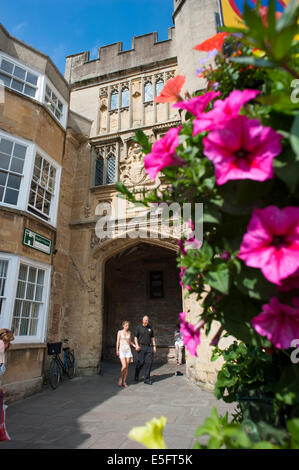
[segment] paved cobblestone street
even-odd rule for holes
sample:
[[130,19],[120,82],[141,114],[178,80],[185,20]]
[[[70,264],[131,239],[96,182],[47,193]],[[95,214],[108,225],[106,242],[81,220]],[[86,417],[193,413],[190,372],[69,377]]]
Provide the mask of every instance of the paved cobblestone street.
[[78,377],[71,380],[65,379],[55,391],[50,390],[47,386],[38,394],[18,402],[10,404],[7,410],[7,429],[12,440],[0,443],[0,449],[128,449],[140,449],[144,447],[126,437],[133,426],[140,426],[153,417],[159,417],[163,414],[168,418],[164,432],[165,440],[169,449],[190,449],[194,441],[194,431],[210,413],[211,408],[215,405],[221,415],[234,410],[234,406],[216,400],[212,392],[201,389],[186,379],[184,366],[182,366],[183,377],[175,375],[178,366],[169,364],[155,367],[152,372],[153,386],[146,385],[141,381],[137,384],[133,383],[134,367],[130,366],[128,381],[129,387],[126,389],[116,386],[120,368],[119,364],[102,364],[102,375],[90,377]]

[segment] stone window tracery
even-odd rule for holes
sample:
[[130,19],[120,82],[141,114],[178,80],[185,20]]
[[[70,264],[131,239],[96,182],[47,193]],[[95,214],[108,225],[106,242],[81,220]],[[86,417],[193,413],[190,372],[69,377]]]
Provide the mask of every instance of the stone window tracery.
[[164,82],[162,78],[161,78],[156,81],[156,96],[159,96],[164,86]]
[[145,103],[152,102],[154,97],[153,96],[153,86],[151,82],[147,81],[144,86],[144,101]]
[[129,107],[130,101],[130,94],[129,89],[128,87],[124,87],[122,90],[121,95],[121,106],[122,108],[127,107]]
[[115,182],[115,178],[116,160],[115,155],[111,154],[110,154],[107,159],[107,178],[106,182],[107,184]]
[[99,186],[114,183],[117,178],[118,149],[118,144],[106,144],[108,145],[103,145],[95,149],[97,156],[95,161],[94,172],[94,186]]
[[110,108],[110,110],[117,110],[118,108],[118,92],[117,90],[113,90],[111,93]]
[[104,170],[104,160],[102,156],[98,156],[97,161],[96,159],[95,174],[95,186],[98,186],[103,184]]

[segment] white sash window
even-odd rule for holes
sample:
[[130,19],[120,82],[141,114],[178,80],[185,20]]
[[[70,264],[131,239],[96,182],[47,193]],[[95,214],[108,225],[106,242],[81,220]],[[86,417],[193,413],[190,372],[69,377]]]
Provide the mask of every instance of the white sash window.
[[15,338],[15,342],[43,342],[45,338],[49,302],[50,280],[51,266],[14,255],[10,255],[0,252],[0,328],[6,328],[13,329]]

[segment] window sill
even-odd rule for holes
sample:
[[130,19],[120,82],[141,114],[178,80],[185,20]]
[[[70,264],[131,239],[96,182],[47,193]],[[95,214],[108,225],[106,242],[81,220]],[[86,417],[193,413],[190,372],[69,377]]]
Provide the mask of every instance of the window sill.
[[56,227],[48,222],[47,222],[41,218],[38,217],[28,211],[28,212],[17,208],[17,207],[8,206],[4,204],[0,203],[0,212],[2,211],[6,211],[10,213],[16,214],[21,216],[26,217],[36,222],[39,222],[40,224],[53,231],[56,232]]
[[29,349],[38,349],[36,348],[42,349],[46,349],[46,344],[41,342],[37,342],[35,343],[31,342],[25,343],[19,343],[15,342],[17,343],[11,343],[10,347],[8,351],[16,350]]
[[106,183],[101,185],[93,186],[90,187],[90,190],[94,192],[94,191],[102,188],[106,189],[109,188],[113,189],[115,187],[116,189],[116,182],[112,183]]

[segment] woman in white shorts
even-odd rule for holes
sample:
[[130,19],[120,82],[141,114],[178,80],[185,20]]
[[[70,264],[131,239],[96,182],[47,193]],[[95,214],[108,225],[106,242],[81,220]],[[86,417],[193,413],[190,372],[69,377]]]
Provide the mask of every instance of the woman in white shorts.
[[117,335],[116,348],[116,354],[120,359],[122,367],[121,369],[121,373],[120,377],[118,381],[118,386],[123,386],[127,388],[126,380],[128,372],[129,365],[133,357],[131,350],[131,346],[135,347],[135,344],[131,340],[131,332],[129,331],[129,327],[130,323],[127,321],[122,322],[123,329],[118,331]]

